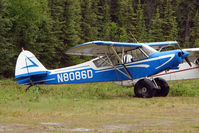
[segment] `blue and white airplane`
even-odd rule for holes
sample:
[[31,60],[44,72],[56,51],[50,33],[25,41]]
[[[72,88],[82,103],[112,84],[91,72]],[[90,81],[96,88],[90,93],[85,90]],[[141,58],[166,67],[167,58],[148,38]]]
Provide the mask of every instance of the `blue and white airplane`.
[[121,42],[99,41],[93,41],[76,46],[70,49],[65,52],[67,54],[74,55],[95,56],[99,56],[96,58],[91,60],[84,63],[69,67],[62,68],[53,70],[47,70],[34,55],[30,52],[26,50],[22,50],[17,60],[15,72],[15,78],[19,84],[24,84],[29,86],[26,90],[30,87],[37,84],[66,84],[75,83],[98,82],[104,82],[108,81],[119,82],[131,80],[132,81],[137,81],[134,84],[134,91],[136,97],[147,97],[147,98],[155,96],[167,96],[169,89],[169,85],[164,79],[160,78],[149,78],[154,75],[166,70],[174,69],[178,69],[179,64],[183,63],[183,59],[188,61],[187,57],[189,54],[188,52],[181,50],[175,50],[171,51],[159,52],[151,47],[158,46],[162,46],[175,45],[178,43],[175,41],[160,42],[148,43],[127,43]]

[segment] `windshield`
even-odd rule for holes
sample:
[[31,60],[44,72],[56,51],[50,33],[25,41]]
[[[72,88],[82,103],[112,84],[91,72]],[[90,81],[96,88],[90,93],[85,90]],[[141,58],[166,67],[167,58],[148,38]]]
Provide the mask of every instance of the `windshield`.
[[145,44],[142,44],[142,48],[141,49],[149,56],[158,51],[155,50],[155,49]]

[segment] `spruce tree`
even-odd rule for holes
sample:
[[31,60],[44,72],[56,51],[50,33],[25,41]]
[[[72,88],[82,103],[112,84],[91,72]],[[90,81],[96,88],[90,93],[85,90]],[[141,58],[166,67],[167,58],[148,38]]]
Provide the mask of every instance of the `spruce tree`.
[[13,39],[14,39],[16,44],[19,48],[24,47],[27,49],[29,49],[32,47],[36,40],[39,29],[38,27],[41,23],[43,18],[43,11],[41,2],[38,0],[33,1],[29,0],[9,0],[10,4],[9,2],[10,9],[9,7],[9,17],[11,17],[13,24],[14,24],[12,28],[13,34]]
[[175,15],[174,17],[173,15],[171,18],[171,30],[169,35],[169,39],[174,41],[177,40],[178,40],[178,25],[176,19]]
[[166,5],[164,13],[163,25],[164,35],[164,39],[168,41],[171,40],[177,40],[178,38],[178,31],[177,24],[178,26],[175,15],[175,10],[174,12],[172,4],[170,0],[167,0],[166,3]]
[[89,0],[82,0],[81,3],[82,14],[81,25],[82,31],[82,35],[81,39],[85,41],[86,42],[94,40],[97,40],[98,33],[98,29],[96,23],[97,25],[97,18],[96,11],[94,7],[96,7],[96,3],[95,2],[97,1]]
[[135,41],[131,35],[132,33],[133,35],[136,34],[136,14],[133,8],[133,6],[134,0],[128,0],[127,3],[126,7],[125,7],[127,12],[125,13],[126,15],[125,25],[124,26],[126,30],[126,34],[128,35],[128,39],[127,41],[131,40],[129,41],[131,42],[135,42]]
[[[47,0],[39,1],[41,0],[9,0],[9,17],[11,18],[13,25],[12,30],[11,28],[14,43],[13,43],[16,47],[18,49],[22,49],[20,48],[24,47],[24,49],[29,50],[34,53],[39,60],[46,66],[50,68],[52,68],[56,67],[56,65],[49,62],[53,62],[53,61],[55,57],[55,50],[54,46],[57,44],[55,42],[57,41],[54,37],[51,32],[52,23],[52,19],[49,17],[48,2]],[[19,55],[19,50],[18,53]]]
[[56,64],[55,62],[54,64],[56,68],[63,66],[64,66],[62,60],[61,62],[61,58],[63,58],[67,55],[63,54],[63,53],[65,49],[66,49],[64,44],[63,43],[63,35],[62,31],[63,27],[64,19],[63,15],[64,11],[64,1],[56,0],[48,0],[49,12],[50,16],[52,20],[51,21],[51,32],[50,34],[52,38],[52,41],[54,41],[55,52],[54,53],[56,54],[56,58],[53,60],[56,60]]
[[99,1],[98,10],[98,28],[99,38],[100,40],[104,40],[108,41],[110,40],[111,28],[111,23],[110,8],[110,0],[101,0]]
[[193,27],[191,29],[191,40],[194,45],[192,46],[197,47],[199,47],[199,14],[198,10],[197,10],[195,15],[193,19]]
[[13,44],[12,43],[12,38],[9,33],[11,29],[12,25],[12,23],[9,17],[8,16],[8,2],[5,0],[1,0],[0,3],[0,79],[2,76],[7,77],[13,76],[15,63],[17,53]]
[[164,37],[165,40],[169,40],[169,36],[171,29],[171,20],[172,14],[173,12],[171,7],[171,3],[167,0],[165,9],[164,10],[164,16],[163,23]]
[[147,40],[147,35],[145,22],[143,9],[142,8],[141,0],[139,0],[138,6],[137,9],[136,24],[136,28],[137,32],[136,33],[136,37],[138,41],[142,42]]
[[63,15],[63,20],[62,35],[63,45],[62,50],[63,48],[63,53],[60,58],[61,58],[60,60],[63,66],[73,65],[74,64],[78,63],[79,59],[78,61],[79,57],[77,56],[72,56],[66,55],[68,56],[63,55],[65,50],[66,50],[81,43],[80,35],[81,33],[80,27],[81,23],[81,17],[80,12],[81,14],[80,2],[78,1],[69,0],[65,0],[63,6],[64,10]]
[[162,24],[163,22],[161,18],[160,19],[160,15],[159,8],[156,9],[156,14],[152,20],[151,29],[150,27],[149,34],[149,41],[152,42],[160,41],[164,41],[163,35]]

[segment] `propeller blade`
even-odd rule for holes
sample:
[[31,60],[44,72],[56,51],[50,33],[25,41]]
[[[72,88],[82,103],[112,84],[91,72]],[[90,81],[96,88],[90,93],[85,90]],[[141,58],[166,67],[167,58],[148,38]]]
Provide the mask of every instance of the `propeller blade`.
[[178,47],[181,51],[183,55],[184,53],[181,48],[178,42],[177,45]]
[[189,57],[185,57],[186,62],[188,63],[191,68],[192,66],[188,58]]

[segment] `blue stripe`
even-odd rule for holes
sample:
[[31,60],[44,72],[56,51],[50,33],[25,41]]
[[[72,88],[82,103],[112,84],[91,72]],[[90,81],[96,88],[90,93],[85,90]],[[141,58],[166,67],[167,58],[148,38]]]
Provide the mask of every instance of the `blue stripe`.
[[32,64],[32,65],[27,66],[20,68],[22,69],[27,68],[30,67],[28,68],[33,67],[38,67],[38,65],[29,58],[26,56],[28,59]]
[[15,79],[23,77],[26,77],[36,75],[43,74],[47,74],[47,71],[36,71],[38,72],[25,73],[26,74],[17,75],[16,74]]

